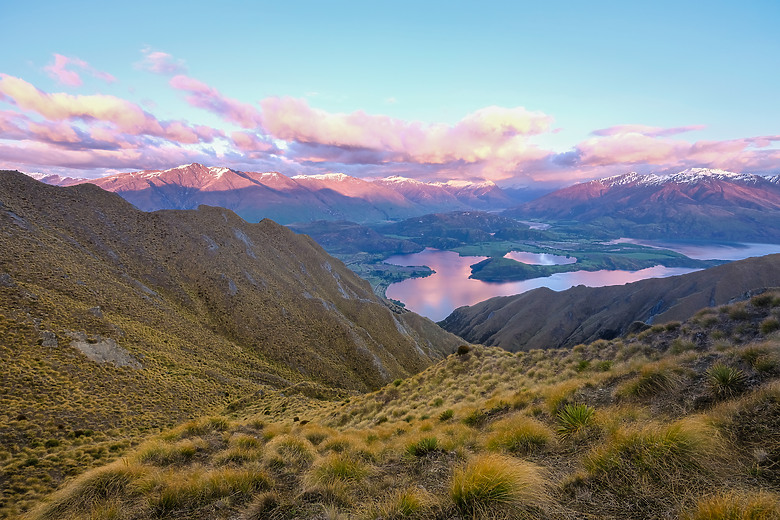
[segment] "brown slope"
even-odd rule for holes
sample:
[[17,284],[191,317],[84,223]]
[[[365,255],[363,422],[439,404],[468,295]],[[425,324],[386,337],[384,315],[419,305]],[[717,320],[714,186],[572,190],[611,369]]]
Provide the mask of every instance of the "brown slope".
[[593,288],[579,286],[560,292],[540,288],[515,296],[493,298],[472,306],[458,308],[440,324],[446,329],[472,342],[498,346],[513,351],[546,348],[568,347],[602,338],[609,339],[625,333],[633,322],[660,323],[687,319],[704,307],[724,304],[753,291],[780,286],[780,254],[748,259],[676,277],[644,280],[624,285]]
[[[392,313],[372,292],[369,285],[310,240],[268,220],[249,225],[231,211],[205,206],[193,211],[140,212],[115,195],[88,184],[66,188],[49,187],[13,171],[0,174],[1,227],[0,270],[25,286],[28,291],[72,300],[75,306],[91,308],[99,306],[104,317],[93,324],[96,332],[111,336],[112,325],[106,315],[116,314],[157,330],[179,330],[195,350],[207,350],[213,334],[234,343],[235,347],[325,384],[361,390],[375,387],[388,380],[420,370],[452,348],[456,340],[431,323]],[[71,327],[91,328],[66,315],[46,325],[58,335]],[[140,338],[113,338],[143,349]],[[191,331],[211,331],[203,339]]]

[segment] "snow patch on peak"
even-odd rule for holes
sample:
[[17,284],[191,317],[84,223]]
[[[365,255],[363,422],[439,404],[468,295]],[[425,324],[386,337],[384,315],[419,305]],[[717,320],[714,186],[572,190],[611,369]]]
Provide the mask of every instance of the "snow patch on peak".
[[628,172],[628,173],[616,175],[608,177],[595,181],[611,187],[618,186],[623,186],[628,185],[634,183],[638,181],[643,177],[636,172]]
[[745,173],[735,173],[719,169],[699,168],[690,168],[677,173],[662,175],[651,174],[646,176],[642,179],[641,184],[646,185],[659,185],[668,183],[683,184],[694,184],[709,179],[725,180],[731,182],[756,183],[759,179],[756,175]]
[[232,171],[228,168],[224,167],[211,167],[213,168],[209,168],[209,172],[216,178],[218,179],[222,177],[227,172]]
[[297,175],[292,177],[292,179],[299,180],[304,180],[309,179],[342,182],[352,180],[359,180],[343,173],[327,173],[325,174],[303,175]]
[[400,184],[423,185],[428,185],[428,183],[414,179],[409,178],[401,176],[392,176],[384,178],[378,179],[378,181],[383,182],[394,184]]

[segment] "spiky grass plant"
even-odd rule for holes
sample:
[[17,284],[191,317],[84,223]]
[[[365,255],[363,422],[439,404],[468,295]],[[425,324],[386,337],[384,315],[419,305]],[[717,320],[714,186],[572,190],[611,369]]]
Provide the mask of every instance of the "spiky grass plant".
[[533,464],[496,454],[476,455],[464,466],[455,470],[449,492],[450,499],[461,514],[470,517],[485,517],[505,515],[517,515],[524,509],[538,505],[545,500],[545,480],[539,467]]
[[565,438],[582,431],[592,423],[595,412],[594,408],[588,405],[580,403],[574,404],[567,404],[558,413],[556,417],[558,423],[557,432],[561,437]]
[[492,426],[492,433],[488,435],[485,444],[488,450],[495,451],[503,450],[518,454],[526,454],[543,448],[553,441],[554,435],[551,429],[538,420],[522,415],[517,414],[511,417],[497,421]]
[[747,381],[747,378],[743,371],[737,368],[728,366],[721,363],[716,363],[709,368],[706,373],[706,383],[713,395],[723,398],[730,397],[739,393],[743,390]]
[[405,452],[414,457],[423,457],[431,453],[438,451],[440,447],[437,437],[428,435],[412,440],[406,444]]
[[701,499],[693,511],[683,516],[684,520],[775,520],[780,518],[780,494],[768,492],[749,492],[732,491],[718,494]]

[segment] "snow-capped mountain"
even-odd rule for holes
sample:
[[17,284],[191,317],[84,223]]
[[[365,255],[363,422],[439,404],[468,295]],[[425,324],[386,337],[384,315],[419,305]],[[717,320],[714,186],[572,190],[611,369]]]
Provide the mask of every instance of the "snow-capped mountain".
[[660,175],[641,175],[633,172],[569,186],[507,211],[507,215],[516,217],[574,221],[626,236],[669,238],[697,238],[780,242],[780,184],[762,176],[714,169],[692,168],[677,173]]
[[50,184],[67,185],[89,182],[120,195],[140,209],[147,211],[162,209],[195,209],[201,204],[225,207],[234,211],[247,220],[256,221],[267,218],[283,223],[302,222],[314,220],[349,220],[359,222],[376,222],[391,219],[401,219],[434,212],[475,209],[502,209],[513,205],[513,200],[492,182],[479,182],[457,181],[429,183],[398,177],[384,179],[366,180],[339,173],[287,176],[277,172],[245,172],[223,167],[209,167],[194,163],[164,170],[148,170],[118,174],[91,180],[61,178],[57,176],[43,176],[38,179]]

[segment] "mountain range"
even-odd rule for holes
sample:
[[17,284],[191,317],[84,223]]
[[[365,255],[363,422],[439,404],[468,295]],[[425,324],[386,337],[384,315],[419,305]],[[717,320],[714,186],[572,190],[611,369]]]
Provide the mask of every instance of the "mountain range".
[[161,209],[194,209],[202,204],[222,207],[232,210],[247,221],[254,222],[266,217],[283,224],[321,220],[347,220],[361,223],[405,218],[432,212],[471,209],[501,209],[510,207],[538,193],[519,191],[506,192],[490,181],[477,182],[457,181],[428,183],[397,176],[370,181],[338,173],[315,175],[298,175],[289,177],[277,172],[244,172],[222,167],[208,167],[195,163],[165,170],[150,170],[112,175],[96,179],[65,178],[54,175],[33,174],[35,178],[49,184],[64,186],[85,183],[92,183],[108,191],[117,193],[141,210],[150,211]]
[[458,308],[440,323],[443,328],[472,342],[496,346],[512,351],[546,348],[570,348],[578,344],[613,338],[629,332],[633,323],[657,324],[688,319],[704,307],[721,305],[745,298],[765,288],[780,286],[780,254],[746,259],[679,276],[643,280],[623,285],[590,288],[581,285],[559,292],[544,288],[535,289],[518,295],[492,298],[474,305]]
[[766,177],[749,174],[740,174],[714,169],[693,168],[674,174],[663,175],[630,173],[577,184],[558,190],[506,211],[505,215],[517,218],[529,218],[573,223],[614,236],[628,236],[636,238],[679,238],[780,243],[780,176]]

